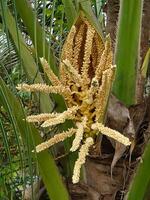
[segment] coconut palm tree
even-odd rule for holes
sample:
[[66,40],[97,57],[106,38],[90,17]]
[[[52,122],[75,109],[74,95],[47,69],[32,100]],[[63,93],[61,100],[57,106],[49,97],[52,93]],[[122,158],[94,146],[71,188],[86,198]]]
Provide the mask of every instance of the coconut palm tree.
[[[149,175],[146,171],[149,165],[149,144],[143,154],[144,148],[149,135],[149,100],[147,86],[145,91],[145,81],[148,86],[147,80],[150,53],[147,46],[141,51],[142,59],[140,59],[140,42],[142,22],[143,4],[142,0],[113,1],[83,0],[74,1],[70,0],[38,1],[18,0],[2,1],[0,3],[1,31],[1,41],[0,63],[2,68],[0,83],[1,87],[0,94],[1,107],[0,112],[1,119],[0,124],[2,142],[1,143],[3,157],[1,161],[2,169],[2,198],[15,199],[49,199],[59,200],[78,199],[94,200],[99,199],[144,199],[148,198]],[[144,1],[145,14],[150,2]],[[148,12],[143,18],[143,27],[145,23]],[[133,179],[134,172],[138,165],[137,173]],[[149,37],[145,37],[145,44]],[[16,183],[18,178],[20,182]]]

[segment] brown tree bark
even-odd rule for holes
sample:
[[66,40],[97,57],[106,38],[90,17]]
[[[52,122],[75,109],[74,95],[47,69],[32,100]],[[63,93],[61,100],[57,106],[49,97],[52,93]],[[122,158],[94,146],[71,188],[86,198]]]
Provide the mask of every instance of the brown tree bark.
[[141,35],[140,52],[140,65],[138,71],[137,89],[136,93],[137,101],[139,103],[141,103],[143,100],[144,89],[145,81],[145,77],[142,77],[141,72],[140,74],[142,64],[144,60],[144,58],[147,52],[149,47],[150,33],[150,1],[148,0],[144,0],[143,13],[142,22]]
[[105,7],[105,11],[107,16],[107,20],[106,29],[107,34],[110,34],[112,40],[113,46],[113,50],[115,47],[116,36],[117,26],[118,19],[119,7],[119,0],[108,0],[106,5]]
[[[141,60],[143,61],[144,58],[149,47],[150,33],[150,1],[148,0],[144,0],[143,13],[142,21],[141,38],[140,52]],[[119,6],[119,0],[108,0],[106,5],[105,7],[105,11],[107,16],[107,20],[106,29],[107,35],[109,32],[113,43],[113,46],[115,46],[116,36],[117,24],[118,20]]]
[[[140,59],[138,72],[137,85],[136,95],[137,103],[142,103],[143,99],[144,88],[145,80],[141,75],[140,71],[144,58],[149,47],[150,33],[150,1],[148,0],[144,0],[143,13],[142,22],[141,33],[140,52]],[[107,15],[107,19],[106,32],[111,34],[110,35],[113,43],[113,49],[115,48],[116,34],[118,17],[119,9],[119,0],[108,0],[105,10]]]

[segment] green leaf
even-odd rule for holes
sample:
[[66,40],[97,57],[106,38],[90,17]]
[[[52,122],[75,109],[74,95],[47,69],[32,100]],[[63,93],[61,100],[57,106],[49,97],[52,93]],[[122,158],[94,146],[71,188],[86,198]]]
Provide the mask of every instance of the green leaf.
[[113,91],[117,98],[123,102],[127,106],[131,105],[135,103],[135,98],[136,78],[138,65],[139,53],[139,46],[140,38],[141,24],[142,12],[143,4],[143,0],[126,0],[124,1],[119,1],[121,2],[120,6],[119,19],[117,35],[116,49],[115,52],[115,64],[117,65],[116,76],[115,81],[113,87]]
[[149,171],[150,165],[150,141],[147,145],[138,167],[138,169],[136,171],[135,177],[134,177],[131,185],[129,189],[129,193],[127,195],[127,200],[146,200],[146,199],[148,200],[150,198],[145,198],[146,194],[149,193],[150,189],[150,175]]
[[144,59],[144,61],[141,68],[141,73],[142,77],[146,78],[148,68],[150,61],[150,48],[149,48]]
[[[25,1],[27,0],[22,0],[20,3],[20,0],[16,0],[16,6],[17,10],[22,18],[27,28],[29,34],[33,42],[37,43],[37,46],[38,56],[42,57],[43,55],[43,31],[41,27],[37,21],[36,20],[36,25],[37,41],[35,41],[35,37],[34,22],[35,21],[34,14],[30,6],[29,2]],[[36,82],[42,83],[43,81],[40,76],[37,72],[37,67],[35,66],[35,62],[31,54],[29,56],[29,51],[27,54],[28,49],[26,47],[25,43],[22,42],[23,39],[19,41],[21,42],[20,46],[23,43],[21,50],[23,47],[23,53],[26,55],[22,55],[22,59],[26,60],[25,61],[26,66],[26,70],[34,70],[34,72],[29,71],[28,75],[34,74],[34,76],[37,74],[35,81]],[[64,111],[66,108],[65,103],[62,97],[58,95],[53,95],[56,103],[57,105],[56,110],[60,112]],[[50,111],[51,102],[46,100],[46,98],[44,97],[48,96],[44,94],[40,94],[41,98],[41,110],[44,112],[48,112],[49,109]],[[13,21],[13,19],[10,13],[11,12],[6,13],[6,17],[8,14],[8,19],[10,18],[8,25],[7,23],[10,32],[13,35],[11,36],[15,36],[14,41],[16,41],[16,36],[17,38],[15,31],[15,21]],[[56,68],[55,59],[54,59],[52,51],[51,50],[50,62],[50,66],[52,69],[54,73],[58,75],[58,69]],[[48,61],[49,56],[48,53],[49,52],[48,48],[50,48],[45,40],[45,57]],[[42,109],[42,106],[44,106],[44,109]],[[20,34],[19,33],[21,39],[21,32]],[[14,30],[13,34],[12,31],[12,30]],[[33,81],[33,76],[32,79]]]
[[[11,92],[7,87],[1,77],[0,80],[0,103],[4,108],[6,111],[11,110],[11,114],[13,117],[14,122],[16,125],[16,127],[20,134],[22,139],[25,145],[26,143],[27,133],[30,137],[30,149],[32,150],[34,145],[39,145],[42,141],[42,140],[39,133],[35,127],[24,120],[25,118],[24,112],[21,104],[17,99]],[[37,159],[41,176],[42,176],[44,183],[48,192],[49,196],[52,200],[56,200],[60,199],[67,200],[69,199],[67,191],[62,181],[57,168],[54,161],[51,156],[48,152],[48,150],[47,150],[37,154]],[[32,154],[32,152],[29,153]]]
[[94,13],[93,12],[91,5],[91,1],[90,0],[82,1],[84,0],[79,0],[79,11],[82,10],[87,18],[91,23],[102,38],[103,40],[103,34],[101,28],[101,26],[96,17]]
[[[56,65],[54,53],[50,48],[51,48],[48,44],[45,38],[45,34],[44,31],[38,22],[35,15],[35,12],[33,12],[30,4],[29,1],[25,0],[15,0],[16,6],[16,8],[25,25],[34,45],[37,51],[38,57],[45,57],[46,59],[49,63],[55,74],[58,75],[58,69]],[[43,44],[44,42],[44,46]],[[44,48],[45,46],[45,50]]]
[[[43,80],[41,76],[38,71],[38,68],[35,62],[33,57],[32,57],[31,53],[27,47],[25,42],[24,39],[23,39],[20,31],[16,29],[16,23],[17,23],[13,17],[8,9],[5,9],[5,14],[4,12],[3,16],[5,19],[6,26],[8,29],[9,33],[10,33],[14,43],[19,53],[20,58],[21,57],[23,64],[24,71],[25,71],[28,77],[31,82],[39,83],[43,83]],[[48,95],[44,94],[41,94],[40,97],[40,107],[43,112],[47,112],[52,109],[52,103]],[[1,13],[0,13],[1,15],[3,14]],[[18,42],[19,39],[19,44]]]
[[94,14],[92,10],[91,4],[90,0],[82,1],[84,0],[77,0],[76,3],[76,9],[75,11],[75,7],[72,1],[73,0],[67,1],[69,0],[63,0],[63,1],[65,8],[65,14],[66,14],[69,26],[69,28],[74,24],[77,19],[78,15],[79,17],[80,11],[83,11],[85,15],[87,18],[95,28],[102,38],[103,38],[103,34],[99,23]]
[[64,4],[65,12],[67,18],[67,22],[69,23],[67,23],[69,28],[71,28],[71,27],[75,21],[76,17],[77,17],[77,13],[75,9],[75,7],[72,1],[72,0],[67,1],[69,0],[62,0],[63,4]]

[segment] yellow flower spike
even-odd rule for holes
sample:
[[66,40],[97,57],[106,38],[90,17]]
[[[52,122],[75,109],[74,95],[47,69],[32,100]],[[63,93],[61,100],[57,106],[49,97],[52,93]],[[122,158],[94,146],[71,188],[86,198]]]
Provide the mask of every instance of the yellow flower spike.
[[106,70],[102,73],[102,76],[101,80],[102,78],[101,84],[96,95],[95,103],[96,115],[96,120],[99,121],[99,120],[102,121],[104,117],[105,111],[104,107],[105,109],[106,107],[108,98],[112,83],[114,76],[114,70],[116,66],[114,65],[115,66],[111,66],[110,68]]
[[48,113],[37,115],[32,115],[26,118],[30,122],[40,122],[43,128],[63,123],[68,119],[72,119],[76,127],[72,128],[65,132],[59,133],[49,140],[37,146],[35,151],[39,152],[44,150],[55,144],[64,140],[68,137],[75,135],[70,151],[76,151],[80,146],[79,156],[75,164],[73,175],[72,179],[73,183],[78,183],[80,176],[80,167],[84,164],[90,148],[94,143],[94,134],[101,133],[116,140],[117,141],[125,145],[130,145],[131,143],[129,139],[118,132],[107,127],[102,124],[104,117],[109,95],[114,77],[115,71],[115,67],[112,63],[112,58],[113,56],[111,48],[111,41],[109,35],[106,39],[105,44],[100,36],[86,18],[80,16],[76,22],[72,27],[63,46],[59,70],[60,68],[59,74],[60,80],[55,75],[50,68],[46,60],[42,58],[41,61],[45,72],[49,78],[53,86],[51,86],[44,84],[34,84],[30,85],[26,84],[18,85],[17,89],[30,92],[34,92],[57,93],[63,96],[66,102],[67,110],[62,113]]
[[63,60],[67,59],[70,60],[70,61],[72,65],[73,59],[73,51],[74,43],[74,39],[76,32],[76,27],[74,26],[73,25],[69,33],[67,38],[69,39],[67,40],[66,41],[63,47],[63,49],[61,55],[60,70],[60,79],[63,84],[63,85],[67,86],[70,85],[70,81],[68,76],[68,72],[65,69],[65,65],[64,67],[65,63],[64,65]]
[[60,80],[58,78],[53,72],[50,67],[48,63],[44,58],[40,58],[41,63],[43,67],[44,71],[47,75],[52,84],[52,85],[56,86],[60,86],[61,84]]
[[59,114],[57,113],[41,113],[43,114],[36,115],[32,115],[27,117],[26,120],[29,122],[41,122],[49,120],[48,119],[57,117]]
[[16,88],[19,90],[29,92],[39,92],[50,93],[59,94],[63,96],[63,97],[69,101],[72,101],[71,92],[71,90],[67,87],[62,86],[64,85],[55,86],[51,86],[44,84],[39,83],[35,84],[30,84],[32,85],[26,84],[18,84],[18,86]]
[[70,137],[74,134],[76,130],[72,128],[67,131],[60,133],[56,135],[52,138],[47,141],[40,144],[36,146],[36,152],[38,153],[54,145],[55,144],[56,144],[63,141],[68,137]]
[[83,138],[84,131],[85,127],[86,129],[87,117],[84,117],[81,123],[78,122],[76,123],[77,129],[74,140],[73,141],[72,147],[71,147],[70,151],[72,151],[72,152],[77,150],[79,147]]
[[102,53],[100,61],[98,66],[95,72],[95,75],[98,80],[101,78],[103,72],[107,69],[109,69],[112,64],[112,57],[111,42],[109,35],[106,39],[105,46],[105,48],[103,52]]
[[86,157],[88,155],[89,149],[94,143],[93,138],[89,137],[85,140],[85,142],[81,147],[79,151],[79,155],[77,161],[75,163],[73,174],[72,181],[73,183],[77,183],[79,182],[80,174],[80,170],[83,164],[85,163]]
[[18,84],[18,86],[16,88],[19,90],[29,92],[37,92],[52,93],[56,93],[56,94],[58,93],[62,95],[67,96],[68,93],[70,93],[70,90],[69,89],[64,87],[60,85],[61,86],[51,86],[44,84],[38,83],[36,84],[30,84],[32,85],[26,84]]
[[85,30],[85,24],[81,24],[81,25],[78,29],[78,31],[76,35],[75,40],[73,55],[74,59],[73,60],[73,65],[75,69],[79,72],[80,66],[79,62],[78,61],[80,57],[80,51],[79,51],[81,48],[83,40],[83,37],[82,37],[85,32],[86,28]]
[[93,39],[92,52],[91,57],[92,55],[92,65],[94,69],[94,71],[97,69],[101,59],[101,56],[104,50],[104,44],[101,38],[98,34],[98,33],[95,32],[94,38]]
[[126,146],[130,145],[131,143],[131,141],[126,137],[117,131],[104,126],[102,123],[94,123],[96,124],[92,124],[91,128],[95,130],[99,130],[102,134],[114,139],[115,140],[121,143]]
[[88,71],[89,71],[90,61],[91,63],[90,58],[92,51],[92,45],[95,31],[93,27],[88,23],[86,24],[88,24],[87,29],[85,45],[84,50],[83,64],[81,69],[82,73],[82,77],[84,82],[84,85],[81,87],[85,88],[85,87],[90,81]]
[[74,119],[77,111],[78,110],[78,106],[73,106],[75,107],[69,108],[65,111],[64,112],[59,114],[59,115],[54,118],[51,118],[47,120],[40,126],[45,127],[53,126],[59,124],[64,123],[66,119]]
[[79,147],[83,138],[84,131],[84,127],[83,127],[82,123],[77,122],[79,123],[76,124],[77,128],[77,129],[74,140],[73,141],[72,146],[70,150],[71,151],[73,152],[77,150]]
[[83,81],[79,73],[78,72],[72,65],[68,59],[67,59],[63,60],[63,61],[67,70],[71,76],[71,77],[74,82],[75,83],[79,85],[77,86],[82,86],[83,85]]

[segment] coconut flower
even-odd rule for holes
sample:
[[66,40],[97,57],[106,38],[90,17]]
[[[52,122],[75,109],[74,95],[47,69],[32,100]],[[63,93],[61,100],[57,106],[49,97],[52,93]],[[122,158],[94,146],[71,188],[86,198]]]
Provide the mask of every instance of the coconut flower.
[[101,37],[85,17],[79,17],[76,23],[72,27],[63,46],[61,57],[59,72],[59,78],[54,74],[47,62],[44,58],[41,58],[41,62],[44,70],[52,84],[51,86],[39,83],[30,85],[26,84],[18,85],[18,89],[23,91],[36,92],[38,91],[48,93],[54,93],[62,95],[64,98],[68,109],[61,113],[45,113],[37,115],[32,115],[27,117],[27,122],[40,122],[42,127],[48,127],[63,123],[68,119],[70,119],[75,123],[75,127],[61,133],[56,134],[54,137],[36,146],[36,152],[40,152],[59,142],[63,141],[68,137],[75,136],[70,151],[74,151],[79,150],[79,157],[75,163],[72,181],[76,184],[79,180],[81,166],[84,164],[90,148],[94,143],[94,138],[99,134],[103,134],[127,146],[131,144],[129,139],[117,131],[104,126],[103,121],[108,100],[109,95],[114,77],[115,69],[115,65],[112,65],[112,58],[113,56],[111,48],[111,41],[109,36],[107,36],[104,43]]

